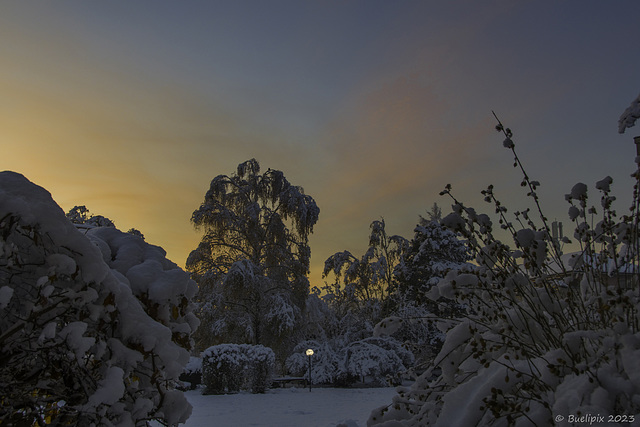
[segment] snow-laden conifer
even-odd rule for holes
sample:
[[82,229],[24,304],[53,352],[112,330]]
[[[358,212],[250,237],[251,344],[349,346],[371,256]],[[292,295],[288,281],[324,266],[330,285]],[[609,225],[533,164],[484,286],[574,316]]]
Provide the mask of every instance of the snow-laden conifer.
[[[456,233],[446,227],[436,220],[420,217],[419,221],[414,230],[414,236],[400,260],[395,272],[398,283],[398,291],[407,298],[420,304],[430,304],[425,296],[431,288],[435,284],[451,269],[458,269],[465,265],[471,258],[465,241],[460,239]],[[431,310],[434,314],[439,312],[437,305],[431,304]]]

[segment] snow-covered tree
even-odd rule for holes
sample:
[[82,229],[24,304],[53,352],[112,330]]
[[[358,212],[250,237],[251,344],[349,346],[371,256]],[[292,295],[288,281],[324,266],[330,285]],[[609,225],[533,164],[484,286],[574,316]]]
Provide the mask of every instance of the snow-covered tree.
[[436,202],[434,202],[432,206],[428,212],[427,211],[427,216],[429,221],[434,221],[438,223],[442,220],[442,210]]
[[420,304],[427,304],[433,313],[439,313],[438,306],[430,303],[425,296],[433,285],[437,284],[439,280],[443,278],[448,270],[459,268],[471,259],[465,242],[459,239],[456,234],[435,220],[428,220],[421,216],[419,222],[414,230],[414,238],[408,243],[408,248],[403,254],[395,271],[398,284],[398,292],[407,298]]
[[145,240],[144,234],[139,230],[135,228],[130,228],[127,232],[127,233],[138,237],[142,239],[143,240]]
[[[361,301],[375,299],[382,302],[391,293],[394,285],[394,270],[407,246],[407,241],[403,237],[396,235],[389,236],[386,231],[384,219],[372,221],[370,226],[369,247],[363,256],[359,259],[348,251],[338,252],[328,258],[325,262],[323,277],[327,277],[332,272],[335,277],[334,292],[346,292]],[[339,281],[343,282],[341,287]]]
[[200,317],[204,324],[199,333],[202,347],[222,342],[243,342],[267,345],[275,350],[291,343],[301,320],[309,290],[308,274],[310,254],[308,237],[318,219],[319,209],[312,197],[305,195],[302,188],[290,184],[281,171],[270,169],[261,174],[259,162],[254,159],[239,164],[236,173],[230,176],[220,175],[213,179],[202,204],[193,214],[192,221],[195,227],[204,231],[201,243],[188,257],[187,267],[199,285]]
[[305,338],[325,341],[335,336],[339,333],[339,329],[338,318],[334,310],[332,310],[324,299],[319,288],[314,287],[308,297],[306,302],[305,321],[302,326]]
[[[335,253],[325,261],[323,278],[333,274],[335,281],[325,284],[322,295],[318,292],[318,296],[327,306],[332,315],[323,317],[332,321],[326,327],[324,336],[327,341],[322,344],[331,348],[340,356],[339,370],[334,373],[334,381],[345,384],[364,378],[382,384],[389,373],[393,371],[395,375],[407,369],[404,365],[393,362],[398,360],[397,354],[387,354],[388,350],[366,341],[372,338],[375,324],[395,308],[397,286],[395,271],[409,243],[401,236],[387,234],[384,219],[371,222],[368,249],[360,259],[347,251]],[[367,356],[372,358],[369,364],[364,363]],[[395,340],[392,336],[384,339]],[[353,353],[353,358],[348,357]]]
[[89,209],[85,208],[87,207],[83,205],[81,206],[75,206],[67,212],[66,216],[72,223],[80,225],[81,224],[85,224],[89,226],[100,227],[116,227],[112,220],[101,215],[94,215],[90,213]]
[[80,206],[75,206],[69,210],[66,214],[66,216],[72,223],[77,224],[84,224],[91,216],[89,209],[82,205]]
[[190,311],[189,301],[198,289],[186,273],[165,258],[162,250],[114,228],[76,229],[46,191],[14,172],[1,172],[0,177],[0,350],[0,423],[8,425],[140,425],[154,419],[164,424],[175,425],[186,420],[192,408],[175,386],[183,367],[189,359],[190,335],[199,323]]

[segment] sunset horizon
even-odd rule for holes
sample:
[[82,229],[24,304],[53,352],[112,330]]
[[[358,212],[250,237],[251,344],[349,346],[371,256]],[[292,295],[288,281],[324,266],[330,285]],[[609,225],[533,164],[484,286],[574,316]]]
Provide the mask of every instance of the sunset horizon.
[[239,163],[255,157],[264,169],[280,169],[291,183],[303,188],[319,205],[320,217],[311,237],[311,285],[321,286],[323,262],[335,252],[347,250],[360,257],[367,248],[370,222],[384,218],[389,233],[411,238],[419,218],[436,202],[447,212],[451,202],[437,194],[450,182],[460,198],[484,208],[480,191],[492,183],[503,201],[517,210],[526,205],[517,174],[495,128],[494,111],[514,132],[514,141],[532,176],[541,183],[540,193],[552,219],[567,221],[564,195],[579,180],[592,187],[604,170],[614,178],[614,188],[627,189],[633,165],[633,129],[621,136],[615,132],[618,118],[640,90],[636,75],[640,65],[633,43],[638,31],[634,18],[640,5],[624,1],[627,14],[600,2],[554,4],[494,2],[482,4],[466,1],[444,4],[429,2],[277,2],[267,6],[260,2],[196,2],[187,7],[170,2],[29,4],[11,1],[0,6],[1,59],[0,144],[4,153],[0,169],[16,171],[49,191],[65,212],[78,204],[113,220],[119,229],[140,229],[149,243],[163,247],[171,260],[183,268],[189,252],[197,247],[201,235],[189,222],[215,175],[232,175]]

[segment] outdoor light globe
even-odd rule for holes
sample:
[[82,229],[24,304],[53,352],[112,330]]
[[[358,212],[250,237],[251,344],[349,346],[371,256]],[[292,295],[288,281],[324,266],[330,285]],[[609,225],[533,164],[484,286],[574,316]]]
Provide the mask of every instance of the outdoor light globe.
[[312,356],[314,353],[313,349],[307,349],[306,351],[306,355],[308,356]]

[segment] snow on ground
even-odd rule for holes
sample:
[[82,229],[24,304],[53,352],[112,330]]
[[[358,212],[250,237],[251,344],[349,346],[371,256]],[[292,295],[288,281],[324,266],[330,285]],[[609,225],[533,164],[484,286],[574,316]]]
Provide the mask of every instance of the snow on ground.
[[207,427],[211,426],[222,427],[267,426],[290,427],[325,427],[343,424],[348,427],[365,427],[371,411],[380,406],[390,403],[395,391],[395,387],[358,389],[314,388],[310,392],[308,388],[295,388],[270,389],[264,394],[243,393],[227,395],[202,395],[200,390],[189,391],[184,394],[193,406],[193,411],[185,426],[190,427]]

